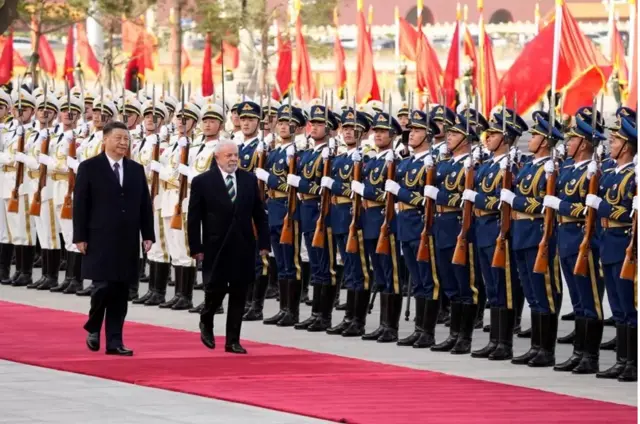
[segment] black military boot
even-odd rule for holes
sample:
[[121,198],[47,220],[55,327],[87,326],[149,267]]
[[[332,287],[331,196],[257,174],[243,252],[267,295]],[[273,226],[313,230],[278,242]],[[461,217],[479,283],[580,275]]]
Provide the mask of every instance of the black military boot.
[[2,243],[4,244],[0,244],[0,284],[5,285],[11,285],[10,271],[11,267],[11,262],[14,251],[14,246],[11,244],[6,244]]
[[49,265],[47,260],[48,258],[47,254],[46,254],[48,250],[42,248],[40,253],[41,263],[41,277],[37,280],[32,282],[25,287],[28,289],[37,289],[41,285],[47,280],[47,276],[49,272]]
[[22,252],[20,256],[20,260],[17,264],[20,268],[20,273],[18,277],[12,284],[12,286],[20,287],[27,286],[33,283],[32,278],[32,273],[34,261],[35,247],[33,246],[20,246]]
[[166,292],[168,281],[168,277],[171,272],[171,263],[153,262],[153,270],[152,274],[153,280],[150,280],[150,286],[153,285],[153,292],[150,298],[144,302],[144,306],[158,306],[166,302]]
[[345,315],[342,321],[337,325],[326,330],[327,334],[336,335],[341,335],[349,326],[353,320],[355,315],[355,305],[356,291],[352,289],[347,289],[347,299],[346,304]]
[[431,347],[431,351],[438,352],[446,352],[451,351],[458,339],[461,327],[462,318],[462,311],[463,307],[462,303],[453,300],[450,304],[450,310],[451,314],[450,323],[450,333],[447,339],[444,341]]
[[531,344],[529,350],[520,356],[514,357],[511,361],[512,364],[521,365],[527,365],[531,359],[535,357],[540,349],[541,345],[541,339],[542,335],[541,332],[540,317],[541,313],[531,310]]
[[557,342],[559,344],[573,344],[575,340],[576,334],[575,329],[565,336],[561,337],[558,337]]
[[138,281],[141,282],[149,282],[150,280],[150,275],[146,275],[146,264],[147,260],[146,260],[146,255],[144,255],[145,257],[144,257],[140,259],[139,268],[139,274]]
[[288,285],[289,280],[282,279],[278,281],[279,303],[279,310],[277,314],[269,318],[263,320],[263,324],[268,325],[275,325],[283,318],[286,313],[288,309],[287,295]]
[[596,374],[599,370],[599,348],[602,340],[604,324],[602,320],[594,319],[586,319],[586,332],[584,348],[584,353],[579,363],[572,371],[573,374]]
[[291,327],[296,325],[299,321],[299,315],[300,301],[302,290],[302,281],[293,279],[290,279],[288,283],[288,289],[286,294],[288,298],[287,302],[288,308],[285,314],[279,322],[276,325],[280,327]]
[[495,350],[498,345],[499,335],[499,329],[500,309],[496,307],[492,307],[490,310],[490,331],[489,340],[488,344],[484,347],[478,350],[471,352],[471,357],[476,358],[488,358],[491,353]]
[[381,336],[385,329],[387,325],[388,319],[388,309],[387,304],[389,300],[389,296],[381,292],[379,297],[380,301],[380,319],[378,328],[372,332],[363,335],[361,340],[377,340]]
[[261,276],[255,281],[252,299],[252,303],[250,308],[243,317],[243,321],[259,321],[263,320],[263,310],[267,287],[268,287],[269,280],[268,276]]
[[500,328],[498,335],[498,344],[495,350],[488,357],[489,360],[509,360],[513,358],[513,345],[514,327],[516,320],[517,309],[500,308],[499,324]]
[[65,278],[61,284],[56,287],[50,289],[51,292],[64,292],[70,285],[74,278],[75,274],[75,263],[76,257],[73,252],[67,251],[66,256],[67,256],[66,265]]
[[388,314],[387,325],[383,332],[377,340],[378,343],[392,343],[398,341],[399,322],[402,311],[403,295],[394,293],[389,295],[389,299],[387,304]]
[[334,306],[336,294],[340,286],[329,283],[322,286],[320,310],[320,317],[308,326],[307,331],[312,332],[324,332],[331,328],[332,320],[332,314]]
[[558,314],[541,314],[539,315],[540,329],[540,348],[537,354],[526,364],[530,367],[549,367],[555,365],[555,352],[557,336],[558,320]]
[[176,303],[172,305],[171,310],[188,310],[193,307],[192,298],[193,300],[193,288],[195,283],[196,277],[197,268],[195,267],[183,267],[182,271],[183,275],[182,280],[182,284],[180,292],[180,296]]
[[42,284],[37,287],[37,290],[50,290],[50,289],[58,286],[59,272],[60,268],[61,256],[61,250],[57,249],[51,249],[42,252],[46,257],[47,266],[48,272],[45,280]]
[[77,252],[68,252],[69,257],[68,262],[67,272],[73,272],[73,277],[69,285],[63,292],[65,294],[76,294],[78,291],[83,289],[83,281],[81,269],[82,269],[82,257],[83,255]]
[[625,382],[637,382],[637,327],[628,326],[627,331],[626,348],[627,346],[626,363],[624,370],[618,377],[618,381]]
[[574,311],[564,315],[561,318],[562,321],[574,321],[576,316]]
[[363,290],[355,290],[354,309],[354,317],[348,327],[343,330],[342,335],[344,337],[362,337],[365,333],[366,317],[367,317],[370,298],[370,290]]
[[413,343],[413,348],[431,348],[435,343],[435,328],[437,321],[440,306],[438,300],[425,300],[425,303],[422,321],[423,332],[421,333],[419,338]]
[[133,304],[143,304],[152,297],[155,289],[156,281],[156,261],[149,261],[149,267],[150,271],[148,277],[148,291],[142,296],[132,301]]
[[437,324],[443,324],[448,321],[449,321],[450,317],[450,313],[451,303],[447,297],[442,289],[440,289],[439,300],[439,310]]
[[514,323],[513,330],[514,334],[521,338],[527,338],[531,337],[531,330],[530,328],[522,330],[521,326],[521,322],[524,306],[525,300],[524,294],[520,285],[517,285],[514,289]]
[[322,297],[322,286],[314,283],[313,288],[313,292],[311,302],[311,313],[310,317],[305,320],[294,325],[295,330],[307,330],[311,324],[320,318],[321,307]]
[[277,270],[277,263],[274,257],[269,257],[268,261],[269,263],[268,271],[269,283],[267,287],[267,290],[265,294],[265,299],[271,299],[279,297],[279,286]]
[[424,330],[423,323],[424,317],[424,313],[426,302],[426,298],[422,297],[415,297],[415,320],[414,329],[413,333],[397,342],[397,346],[413,346],[417,340],[421,337]]
[[482,287],[478,287],[479,293],[478,298],[478,302],[477,315],[474,326],[474,329],[483,329],[484,325],[484,318],[485,306],[487,303],[486,288],[483,282]]
[[609,379],[617,379],[624,370],[626,366],[627,359],[626,357],[628,348],[627,345],[627,326],[624,324],[618,324],[616,328],[617,349],[616,352],[616,363],[611,367],[604,371],[596,373],[596,378]]
[[462,317],[458,338],[450,353],[453,354],[466,354],[470,353],[474,326],[477,315],[477,305],[473,304],[463,304]]
[[12,285],[17,280],[20,275],[20,265],[22,261],[23,252],[24,252],[23,246],[18,246],[14,245],[14,256],[12,260],[15,264],[15,270],[11,277],[10,282],[5,282],[5,285]]
[[305,304],[308,306],[312,306],[312,299],[309,298],[309,286],[311,282],[311,277],[310,262],[301,262],[302,280],[302,289],[300,302]]
[[553,367],[555,371],[567,372],[571,371],[579,364],[584,352],[586,332],[586,318],[577,315],[574,321],[575,325],[575,335],[573,344],[574,348],[571,357],[564,362]]
[[254,289],[255,285],[255,281],[252,281],[248,284],[245,299],[245,303],[243,315],[247,313],[251,307],[252,303]]
[[173,307],[173,305],[177,303],[181,295],[182,290],[183,272],[184,267],[180,266],[175,266],[175,283],[176,281],[174,296],[170,300],[163,303],[159,305],[160,308],[165,309],[169,309]]
[[[614,336],[611,340],[601,343],[600,348],[600,350],[604,350],[615,351],[617,346],[617,333],[616,331],[616,336]],[[607,326],[606,321],[605,322],[605,326]]]

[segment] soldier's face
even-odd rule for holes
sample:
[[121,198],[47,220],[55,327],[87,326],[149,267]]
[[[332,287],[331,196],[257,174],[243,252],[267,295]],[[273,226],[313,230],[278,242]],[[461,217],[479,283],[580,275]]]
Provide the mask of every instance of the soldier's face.
[[36,115],[39,122],[43,124],[46,124],[50,122],[54,119],[55,115],[52,111],[43,109],[38,109]]
[[258,130],[259,119],[257,118],[242,117],[244,118],[240,118],[240,127],[242,132],[245,137],[250,136],[254,136]]
[[414,147],[414,148],[418,146],[425,140],[426,134],[426,129],[418,128],[411,128],[409,136],[409,146]]
[[86,122],[92,121],[93,117],[92,103],[86,103],[85,106],[85,113],[84,111],[85,121],[88,121]]
[[584,139],[582,137],[574,136],[573,135],[566,143],[567,156],[569,157],[573,157],[577,154],[580,147],[583,143],[580,142]]
[[463,134],[453,131],[448,131],[446,135],[446,139],[447,147],[450,152],[454,152],[458,147],[460,147],[465,137]]
[[100,111],[96,111],[96,112],[92,114],[92,119],[95,127],[98,128],[102,128],[106,123],[107,122],[103,121]]
[[351,126],[347,126],[349,127],[342,127],[342,134],[344,141],[348,146],[352,146],[356,144],[355,132],[355,128]]
[[154,131],[153,114],[149,113],[144,116],[143,124],[145,131],[149,132],[153,132]]
[[443,138],[444,136],[443,132],[444,130],[444,123],[441,121],[435,121],[437,126],[439,130],[439,132],[436,136],[435,134],[435,138]]
[[537,152],[540,148],[545,138],[545,137],[540,134],[533,134],[531,139],[530,139],[528,143],[528,147],[529,151],[533,153]]
[[0,105],[0,118],[4,118],[7,114],[8,113],[8,109],[6,105]]
[[277,134],[283,139],[289,139],[290,137],[289,123],[286,121],[278,121],[277,124],[276,128],[277,130]]
[[20,118],[22,124],[23,123],[24,124],[30,121],[33,115],[33,109],[29,107],[30,108],[23,108],[22,110],[22,114],[20,114],[20,110],[16,107],[14,110],[14,116]]
[[178,131],[182,136],[191,132],[195,125],[195,124],[194,120],[190,118],[186,118],[186,124],[183,124],[183,121],[181,117],[177,117],[177,122],[176,127]]
[[503,140],[503,135],[500,133],[489,133],[486,139],[486,147],[489,151],[493,151],[492,152],[496,150],[500,147]]
[[325,123],[316,122],[312,122],[311,125],[311,131],[310,135],[314,140],[319,141],[323,140],[326,134],[326,128]]
[[236,110],[235,110],[231,112],[231,116],[232,122],[234,126],[236,128],[240,126],[240,120],[238,114]]
[[391,143],[391,138],[389,134],[389,130],[383,129],[378,129],[374,130],[374,139],[376,147],[381,148],[383,149],[388,147]]
[[70,112],[66,110],[63,110],[60,114],[61,120],[64,126],[71,126],[75,125],[76,122],[79,115],[77,112],[73,111]]
[[401,115],[403,116],[398,116],[397,119],[402,128],[405,129],[409,122],[409,119],[407,115]]
[[221,122],[217,119],[211,118],[207,118],[202,121],[202,130],[205,137],[211,137],[217,135],[220,129]]
[[126,116],[126,124],[129,129],[133,129],[137,123],[138,119],[138,115],[134,114],[130,114]]
[[628,148],[625,143],[625,140],[621,138],[612,135],[610,138],[610,154],[613,159],[618,159],[625,149],[629,149]]

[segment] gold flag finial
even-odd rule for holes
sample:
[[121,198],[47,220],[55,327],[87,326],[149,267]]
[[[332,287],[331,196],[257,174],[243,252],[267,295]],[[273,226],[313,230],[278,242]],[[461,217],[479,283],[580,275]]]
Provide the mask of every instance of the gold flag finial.
[[477,9],[482,12],[484,7],[484,0],[477,0]]
[[373,23],[373,6],[371,5],[369,5],[368,14],[368,24],[370,27]]

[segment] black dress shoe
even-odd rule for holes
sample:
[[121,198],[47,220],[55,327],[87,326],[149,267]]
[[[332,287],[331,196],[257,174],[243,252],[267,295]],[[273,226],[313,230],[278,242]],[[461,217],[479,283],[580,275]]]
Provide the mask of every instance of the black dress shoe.
[[225,345],[225,352],[227,352],[237,354],[247,354],[247,351],[238,343],[233,343],[229,345]]
[[86,344],[89,349],[94,352],[99,350],[100,348],[100,334],[98,333],[89,333],[86,339]]
[[207,329],[205,325],[204,325],[201,321],[199,325],[200,331],[200,337],[202,342],[207,348],[211,349],[215,349],[215,341],[213,331],[212,329]]
[[123,346],[118,348],[112,349],[106,349],[105,353],[108,355],[129,356],[133,356],[133,350],[127,349],[127,348]]

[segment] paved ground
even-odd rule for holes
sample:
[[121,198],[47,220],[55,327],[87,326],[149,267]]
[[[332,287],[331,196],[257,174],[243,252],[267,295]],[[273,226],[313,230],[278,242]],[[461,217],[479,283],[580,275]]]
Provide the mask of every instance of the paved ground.
[[[320,422],[300,417],[294,417],[266,410],[135,386],[0,361],[0,410],[9,414],[0,415],[0,422],[30,422],[47,419],[51,422],[89,422],[88,417],[100,418],[116,404],[118,411],[141,422],[162,422],[157,417],[161,416],[172,422],[196,422],[220,418],[220,422]],[[265,326],[258,321],[243,325],[243,338],[250,340],[300,348],[450,374],[544,390],[558,393],[637,406],[637,385],[597,379],[593,376],[577,376],[557,373],[549,369],[535,369],[503,363],[400,347],[270,326]],[[0,300],[84,313],[88,312],[88,298],[0,286]],[[198,318],[193,314],[131,304],[127,320],[138,322],[196,331]],[[92,407],[98,414],[86,412],[87,394],[80,391],[88,385],[109,395],[92,397]],[[45,395],[45,401],[31,402],[28,395],[21,404],[21,397],[15,394],[23,391]],[[615,360],[615,352],[601,352],[601,368],[609,367]],[[483,347],[488,339],[488,334],[475,331],[473,348]],[[561,362],[570,355],[572,347],[558,344],[557,357]],[[529,340],[515,338],[515,352],[520,353],[528,350]],[[277,311],[277,301],[267,300],[264,315],[271,315]],[[373,329],[378,323],[377,305],[369,319],[368,329]],[[572,330],[573,322],[561,322],[559,332],[562,336]],[[217,315],[216,333],[222,336],[225,316]],[[412,323],[401,320],[401,337],[411,332]],[[438,325],[435,338],[442,340],[448,333],[448,329]],[[614,329],[606,326],[604,340],[614,336]],[[311,308],[302,305],[301,318],[307,318]],[[523,326],[529,326],[528,309],[524,309]],[[203,300],[203,293],[196,290],[194,302]],[[566,299],[561,313],[569,312],[570,306]],[[128,339],[125,344],[135,349],[135,340]],[[343,317],[341,312],[335,312],[334,323]],[[139,411],[142,404],[150,406],[150,410]],[[610,312],[605,298],[605,315],[609,316]],[[146,285],[141,283],[140,293],[145,293]],[[37,411],[51,411],[44,415]],[[85,343],[80,337],[77,343]]]

